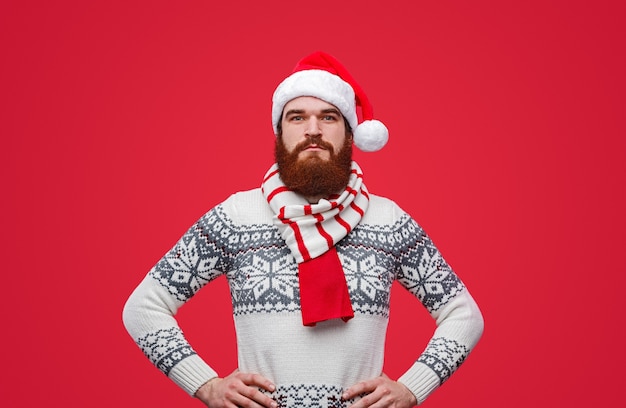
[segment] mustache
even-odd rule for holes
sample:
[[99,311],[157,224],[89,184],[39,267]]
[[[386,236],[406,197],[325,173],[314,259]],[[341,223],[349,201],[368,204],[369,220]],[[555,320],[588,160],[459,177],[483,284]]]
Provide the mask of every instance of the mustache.
[[310,146],[314,144],[329,151],[331,154],[334,153],[333,145],[331,143],[324,141],[319,136],[311,137],[295,146],[294,151],[298,153],[304,150]]

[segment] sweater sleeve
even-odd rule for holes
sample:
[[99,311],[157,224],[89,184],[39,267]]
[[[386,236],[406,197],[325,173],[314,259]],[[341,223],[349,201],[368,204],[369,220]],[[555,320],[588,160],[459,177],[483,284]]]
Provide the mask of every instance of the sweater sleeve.
[[404,244],[398,255],[397,279],[400,284],[419,299],[435,321],[437,327],[426,347],[417,360],[398,380],[412,391],[420,404],[453,374],[465,360],[482,335],[484,324],[482,315],[476,303],[463,283],[446,262],[431,240],[417,223],[404,213],[401,234],[405,237]]
[[149,272],[129,297],[123,309],[123,322],[129,334],[153,364],[189,394],[193,395],[201,385],[218,374],[198,356],[186,339],[175,318],[178,309],[205,285],[224,273],[228,268],[228,256],[215,227],[217,217],[214,208],[192,226]]

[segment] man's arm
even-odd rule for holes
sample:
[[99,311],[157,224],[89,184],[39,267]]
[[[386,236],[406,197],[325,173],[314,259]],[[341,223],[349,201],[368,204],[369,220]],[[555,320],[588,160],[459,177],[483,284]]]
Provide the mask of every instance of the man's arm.
[[[418,224],[402,210],[396,208],[398,216],[397,230],[393,237],[404,237],[396,253],[397,259],[396,280],[419,300],[434,319],[437,327],[426,347],[419,356],[416,362],[398,379],[398,383],[405,386],[415,396],[417,404],[420,404],[452,375],[465,360],[482,335],[484,324],[482,315],[476,303],[461,280],[446,262],[432,241]],[[377,387],[372,388],[372,382],[367,382],[370,392],[378,392]],[[386,380],[374,379],[376,384],[385,384]],[[350,387],[350,395],[357,395],[352,393],[353,387]]]
[[218,237],[214,237],[209,212],[188,230],[175,245],[151,270],[130,296],[125,305],[123,313],[124,325],[132,338],[154,365],[189,394],[193,395],[202,385],[212,378],[217,377],[217,373],[199,357],[188,342],[174,317],[180,307],[206,284],[222,274],[228,266],[225,260],[224,246],[217,242]]
[[386,407],[407,408],[420,404],[446,380],[463,362],[482,334],[483,326],[483,321],[481,313],[466,289],[462,294],[458,295],[447,307],[441,310],[436,321],[438,327],[424,351],[410,369],[401,376],[397,381],[393,381],[384,374],[376,378],[360,382],[352,386],[345,391],[343,398],[347,400],[362,395],[366,395],[350,408],[365,408],[374,404],[378,407]]
[[418,224],[410,218],[404,227],[412,233],[399,253],[399,264],[396,277],[398,282],[418,299],[434,319],[437,327],[426,347],[417,360],[398,380],[413,392],[417,399],[418,404],[422,403],[429,395],[449,378],[465,360],[478,341],[482,334],[484,326],[483,318],[478,306],[461,280],[444,259],[432,241]]
[[149,274],[137,287],[126,302],[123,312],[123,321],[127,331],[144,354],[156,367],[184,390],[191,395],[204,383],[218,374],[197,355],[185,337],[174,316],[178,309],[178,302],[174,301],[164,288]]
[[437,328],[427,345],[416,361],[398,380],[412,390],[420,404],[433,392],[445,382],[460,366],[466,359],[482,335],[484,324],[481,312],[468,291],[465,289],[457,295],[441,310],[430,314],[436,319]]

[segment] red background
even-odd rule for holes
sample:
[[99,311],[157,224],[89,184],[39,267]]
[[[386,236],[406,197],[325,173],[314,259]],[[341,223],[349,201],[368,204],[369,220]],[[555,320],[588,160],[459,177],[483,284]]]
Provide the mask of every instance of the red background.
[[[301,57],[319,48],[337,56],[359,81],[374,104],[375,115],[390,128],[390,142],[380,153],[356,153],[371,192],[391,197],[420,222],[475,296],[486,318],[485,335],[464,366],[428,400],[426,406],[610,406],[623,399],[625,282],[625,86],[624,2],[599,1],[360,1],[324,2],[3,1],[0,10],[0,83],[2,274],[2,374],[0,404],[4,407],[64,406],[78,407],[201,406],[151,366],[121,326],[121,309],[127,297],[149,269],[197,218],[234,191],[257,187],[272,158],[270,94]],[[226,282],[220,278],[181,310],[180,320],[195,348],[224,375],[235,368],[236,355]],[[434,328],[415,300],[395,288],[385,370],[395,378],[414,361]]]

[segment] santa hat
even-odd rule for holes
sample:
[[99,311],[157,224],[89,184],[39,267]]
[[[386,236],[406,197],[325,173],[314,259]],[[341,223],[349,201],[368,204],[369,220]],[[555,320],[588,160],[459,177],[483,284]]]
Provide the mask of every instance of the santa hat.
[[[337,107],[350,125],[353,132],[354,144],[363,151],[370,152],[380,150],[388,142],[388,131],[384,124],[377,120],[373,120],[373,109],[365,93],[341,63],[330,55],[322,52],[315,52],[299,61],[292,74],[279,84],[273,95],[272,122],[275,134],[285,106],[290,100],[303,96],[310,96],[318,98]],[[361,108],[362,121],[360,124],[357,112],[357,107]]]

